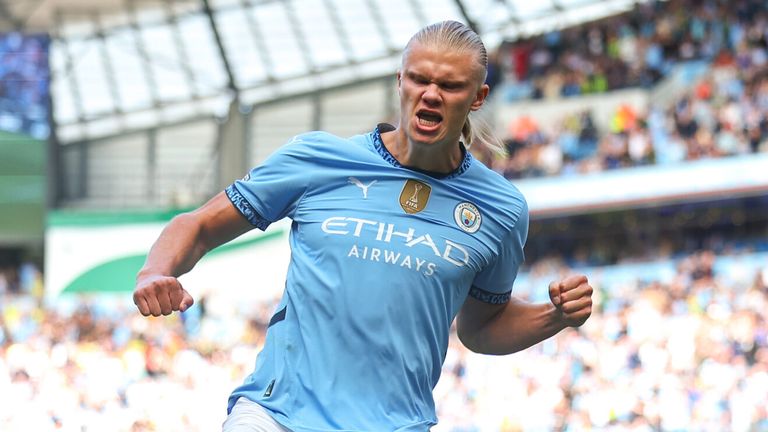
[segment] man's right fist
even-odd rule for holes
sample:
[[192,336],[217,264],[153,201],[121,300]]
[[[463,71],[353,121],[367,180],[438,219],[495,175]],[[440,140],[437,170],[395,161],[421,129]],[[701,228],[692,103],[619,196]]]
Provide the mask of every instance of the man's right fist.
[[147,276],[139,279],[136,285],[133,296],[133,301],[143,316],[147,316],[151,315],[157,317],[161,315],[169,315],[174,311],[179,311],[183,312],[189,308],[194,302],[192,297],[181,285],[177,278],[168,276]]

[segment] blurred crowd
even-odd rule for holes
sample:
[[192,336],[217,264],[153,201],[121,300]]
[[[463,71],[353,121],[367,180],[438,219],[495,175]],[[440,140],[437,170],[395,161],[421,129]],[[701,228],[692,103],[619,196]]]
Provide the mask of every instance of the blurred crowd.
[[[674,277],[666,281],[651,279],[613,285],[601,283],[599,276],[592,279],[596,287],[596,310],[586,325],[578,330],[569,330],[531,349],[506,357],[479,356],[468,353],[454,336],[445,365],[444,375],[435,391],[442,421],[435,431],[600,430],[633,431],[675,431],[694,430],[731,431],[768,431],[768,266],[742,280],[717,274],[713,265],[717,258],[711,251],[702,251],[679,261]],[[545,283],[548,275],[566,270],[545,262],[533,265],[532,273],[539,273],[538,284]]]
[[0,253],[0,296],[7,294],[18,294],[25,293],[39,298],[42,294],[42,274],[36,264],[30,261],[25,261],[17,262]]
[[50,80],[48,55],[49,41],[48,36],[23,35],[19,33],[13,32],[5,34],[0,33],[0,130],[17,133],[23,133],[38,139],[45,139],[49,136],[48,101]]
[[610,120],[610,130],[598,131],[591,113],[586,111],[567,115],[558,124],[540,125],[532,118],[524,116],[510,120],[506,141],[508,157],[492,160],[491,166],[506,177],[512,179],[558,175],[582,174],[636,166],[671,164],[678,162],[768,152],[768,68],[762,68],[746,81],[743,76],[753,69],[741,69],[734,62],[714,68],[688,92],[667,107],[649,106],[645,112],[641,112],[629,105],[620,105]]
[[654,84],[668,72],[675,63],[699,59],[715,61],[722,55],[734,55],[758,58],[760,62],[765,62],[766,28],[768,21],[768,8],[763,0],[682,0],[652,1],[637,2],[631,11],[582,25],[549,31],[544,34],[502,43],[490,59],[491,69],[489,83],[494,88],[504,85],[504,99],[569,97],[603,92],[630,87],[648,87]]
[[706,74],[673,102],[663,106],[651,100],[644,108],[623,103],[616,108],[606,128],[598,128],[591,111],[567,113],[545,124],[525,115],[507,120],[505,141],[509,157],[486,160],[494,169],[510,179],[593,172],[626,167],[677,162],[768,151],[768,4],[757,1],[679,1],[640,3],[633,12],[571,29],[556,31],[499,49],[502,75],[513,77],[502,88],[523,84],[538,88],[528,96],[547,98],[575,96],[641,85],[649,86],[669,72],[674,64],[695,60],[705,61],[710,65]]
[[[703,251],[678,260],[673,278],[638,280],[622,284],[603,283],[597,273],[591,279],[596,289],[596,310],[587,324],[579,330],[569,330],[528,350],[504,357],[476,355],[465,350],[453,332],[442,377],[434,392],[440,421],[433,431],[603,430],[664,431],[692,430],[768,431],[768,267],[751,272],[746,280],[716,273],[714,264],[718,258],[710,251]],[[266,326],[276,301],[253,306],[248,314],[217,313],[213,300],[201,299],[194,308],[180,316],[144,319],[123,299],[69,298],[45,308],[30,295],[4,294],[0,330],[0,430],[6,431],[197,431],[217,430],[224,418],[228,393],[250,372],[264,339]],[[531,266],[529,283],[538,284],[548,276],[565,273],[568,269],[546,260]],[[528,295],[540,296],[546,284],[531,288]]]
[[2,314],[0,318],[0,409],[0,431],[204,431],[219,430],[226,415],[226,404],[229,393],[250,371],[263,342],[266,326],[275,302],[253,306],[249,317],[206,314],[206,301],[199,298],[196,306],[182,315],[159,318],[146,318],[135,312],[127,293],[124,297],[60,298],[50,307],[29,294],[2,294]]

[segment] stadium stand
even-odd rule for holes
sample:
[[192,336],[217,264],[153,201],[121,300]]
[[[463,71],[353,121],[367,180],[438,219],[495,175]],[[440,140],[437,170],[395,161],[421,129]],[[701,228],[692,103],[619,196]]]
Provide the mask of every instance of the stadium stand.
[[[641,103],[620,103],[598,123],[591,108],[571,112],[561,108],[553,120],[552,116],[536,119],[526,114],[498,120],[505,125],[509,158],[495,161],[495,169],[511,179],[538,176],[584,173],[657,163],[662,164],[768,151],[768,121],[766,103],[768,92],[768,42],[765,6],[759,2],[741,2],[735,9],[720,1],[692,2],[650,2],[622,15],[562,31],[554,31],[530,40],[500,46],[502,73],[510,81],[497,84],[501,99],[510,101],[510,94],[522,94],[520,87],[530,87],[527,96],[533,99],[563,99],[635,87],[650,88],[661,83],[682,68],[693,69],[696,80],[678,90],[679,96],[663,103],[650,96]],[[522,113],[530,109],[530,104],[517,102]]]

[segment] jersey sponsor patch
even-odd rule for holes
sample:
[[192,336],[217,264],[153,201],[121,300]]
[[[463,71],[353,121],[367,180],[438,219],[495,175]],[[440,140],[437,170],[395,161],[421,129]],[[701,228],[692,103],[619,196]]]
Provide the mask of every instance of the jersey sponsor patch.
[[479,230],[482,220],[482,215],[478,209],[474,204],[467,202],[463,202],[456,206],[454,213],[454,218],[458,226],[465,231],[469,233],[474,233]]
[[419,213],[426,208],[431,192],[431,186],[426,183],[412,179],[408,179],[403,188],[400,195],[399,202],[402,208],[406,213],[411,214]]

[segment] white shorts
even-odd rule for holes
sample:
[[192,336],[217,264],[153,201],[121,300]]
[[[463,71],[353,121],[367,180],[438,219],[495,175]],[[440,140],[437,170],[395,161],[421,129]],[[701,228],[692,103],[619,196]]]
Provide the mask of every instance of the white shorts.
[[244,397],[240,397],[225,420],[222,426],[222,432],[292,432],[284,427],[274,420],[267,410],[260,405]]

